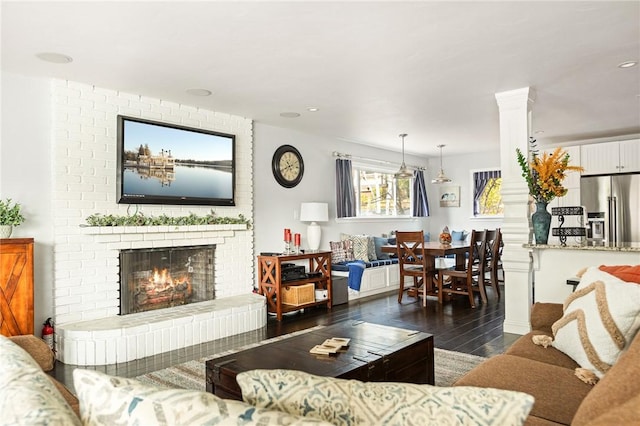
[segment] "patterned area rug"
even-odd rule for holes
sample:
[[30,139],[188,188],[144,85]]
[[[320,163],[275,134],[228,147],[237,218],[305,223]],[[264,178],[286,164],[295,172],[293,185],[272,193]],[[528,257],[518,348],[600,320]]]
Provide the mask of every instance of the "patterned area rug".
[[[215,354],[211,356],[187,362],[136,377],[140,381],[146,384],[205,391],[206,387],[205,382],[205,361],[235,353],[247,349],[280,340],[317,329],[323,326],[318,326],[313,328],[266,340],[227,351]],[[485,360],[486,358],[478,356],[435,348],[434,352],[435,358],[435,385],[440,386],[449,386],[459,378],[474,367]]]

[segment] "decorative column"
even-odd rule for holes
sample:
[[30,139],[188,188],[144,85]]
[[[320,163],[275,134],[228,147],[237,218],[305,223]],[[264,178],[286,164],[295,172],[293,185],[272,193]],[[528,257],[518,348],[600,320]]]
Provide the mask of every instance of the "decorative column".
[[532,264],[530,250],[522,247],[531,241],[530,214],[530,204],[527,185],[516,159],[516,147],[524,153],[528,152],[528,141],[530,133],[530,114],[529,109],[533,95],[532,90],[527,87],[495,94],[499,110],[501,171],[502,181],[502,198],[504,205],[504,218],[502,230],[504,245],[502,259],[505,277],[505,320],[503,325],[504,333],[525,334],[531,330],[529,318],[533,297]]

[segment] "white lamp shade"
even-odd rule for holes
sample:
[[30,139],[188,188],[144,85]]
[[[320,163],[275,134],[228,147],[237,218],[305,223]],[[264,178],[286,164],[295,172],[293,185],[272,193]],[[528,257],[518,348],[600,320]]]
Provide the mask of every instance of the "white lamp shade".
[[307,230],[307,242],[310,250],[315,252],[319,250],[321,239],[321,227],[315,222],[324,222],[328,221],[328,203],[321,203],[311,202],[309,203],[301,203],[300,220],[304,222],[311,222]]
[[307,222],[324,222],[328,221],[328,203],[311,202],[307,203],[301,203],[300,216],[300,221]]

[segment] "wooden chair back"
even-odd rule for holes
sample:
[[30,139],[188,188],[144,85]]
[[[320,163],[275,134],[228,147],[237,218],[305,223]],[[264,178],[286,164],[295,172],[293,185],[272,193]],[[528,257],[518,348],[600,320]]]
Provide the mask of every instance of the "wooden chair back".
[[425,264],[424,241],[424,231],[402,231],[400,232],[396,232],[396,245],[399,262],[401,268],[406,265],[413,266],[419,265],[421,266]]
[[[419,293],[418,289],[422,286],[423,295],[424,299],[422,304],[426,304],[427,287],[431,287],[430,282],[427,278],[427,271],[426,258],[424,250],[424,231],[397,231],[395,235],[396,237],[396,249],[399,262],[400,284],[398,298],[398,302],[401,303],[404,291],[409,290],[413,291],[417,297]],[[413,277],[413,286],[405,289],[405,277]]]

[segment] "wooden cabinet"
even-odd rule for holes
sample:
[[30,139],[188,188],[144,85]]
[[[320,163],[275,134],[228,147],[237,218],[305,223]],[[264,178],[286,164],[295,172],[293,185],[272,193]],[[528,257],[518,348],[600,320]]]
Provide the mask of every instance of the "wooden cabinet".
[[[258,256],[258,277],[259,293],[266,296],[268,311],[276,314],[278,320],[282,320],[282,314],[288,312],[312,306],[325,305],[330,309],[332,305],[331,298],[332,291],[331,284],[331,251],[292,255]],[[310,283],[314,284],[316,290],[326,290],[327,298],[316,301],[314,298],[299,304],[283,304],[283,293],[285,288],[301,286]],[[298,261],[308,261],[307,276],[306,278],[282,282],[282,264],[287,263],[294,263]]]
[[28,237],[23,239],[0,239],[0,334],[7,336],[34,334],[34,311],[33,304],[34,300],[33,287],[34,274],[33,269],[33,239]]
[[581,175],[598,175],[618,173],[625,173],[640,172],[640,139],[629,140],[592,144],[581,146],[581,166],[585,169]]

